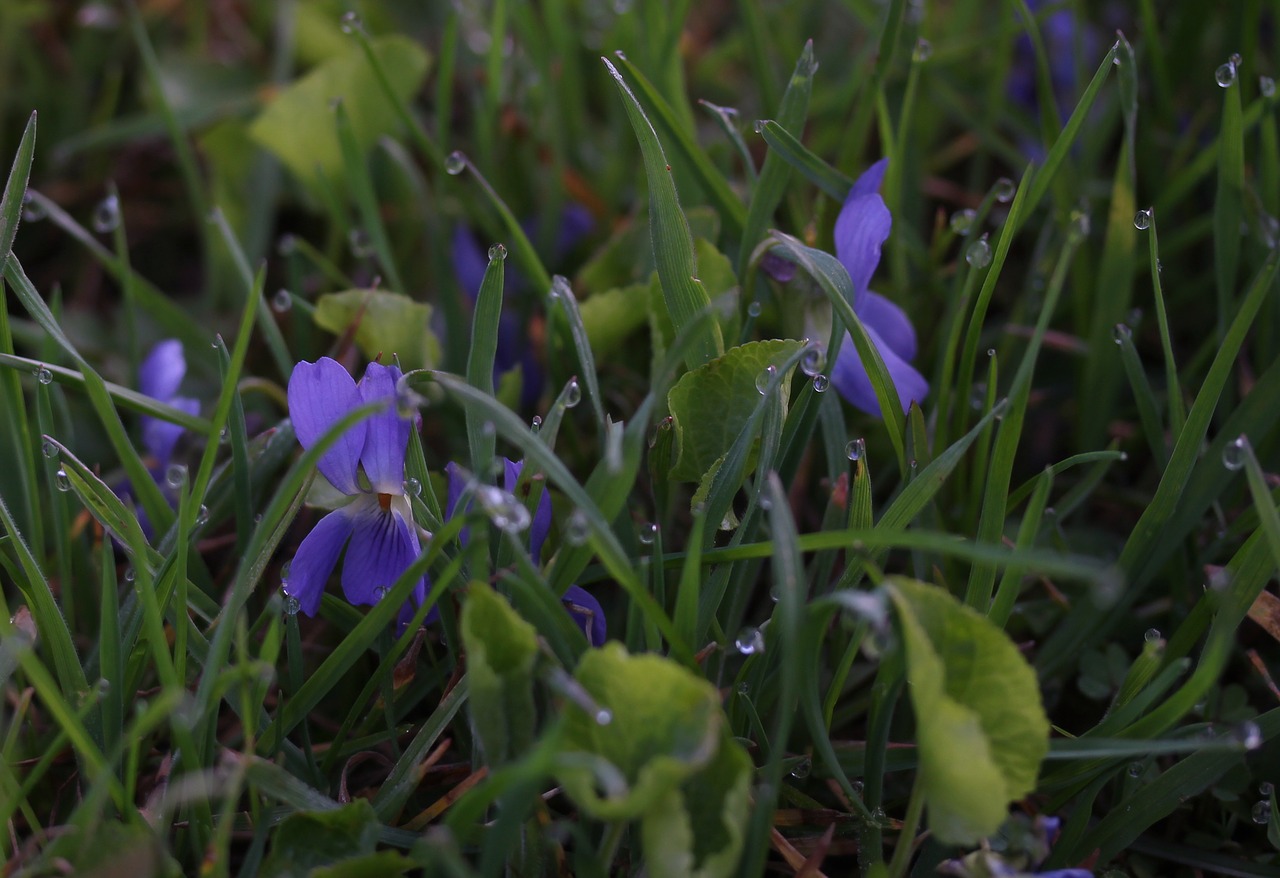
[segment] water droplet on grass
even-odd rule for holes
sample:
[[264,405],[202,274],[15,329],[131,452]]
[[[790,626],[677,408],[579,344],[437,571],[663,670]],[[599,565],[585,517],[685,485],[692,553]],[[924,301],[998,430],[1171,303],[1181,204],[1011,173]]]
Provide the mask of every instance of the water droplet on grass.
[[53,459],[57,458],[59,451],[55,443],[50,438],[45,438],[42,443],[42,454],[47,459]]
[[542,417],[538,415],[534,415],[531,421],[530,426],[532,432],[538,433],[543,423]]
[[825,351],[822,345],[818,344],[813,344],[806,351],[801,360],[800,365],[801,371],[810,377],[815,376],[822,371],[826,364]]
[[790,774],[793,778],[800,779],[806,778],[810,775],[812,768],[812,762],[807,756],[798,762],[792,769]]
[[778,371],[775,365],[769,364],[757,377],[755,383],[757,391],[762,395],[767,394],[775,382]]
[[1262,733],[1259,725],[1253,721],[1246,721],[1236,726],[1233,732],[1233,737],[1237,740],[1248,750],[1258,749],[1263,743]]
[[340,28],[342,32],[349,35],[361,30],[363,30],[363,24],[358,14],[353,11],[347,11],[340,17]]
[[1148,208],[1137,211],[1134,217],[1134,226],[1139,230],[1146,230],[1150,228],[1152,219],[1152,211]]
[[737,636],[734,643],[736,649],[742,654],[748,656],[764,652],[765,646],[764,636],[760,630],[753,626],[747,626],[742,629]]
[[282,314],[291,310],[293,302],[290,292],[286,289],[280,288],[273,296],[271,302],[272,309],[277,313]]
[[59,468],[55,474],[55,484],[57,489],[62,492],[70,491],[71,485],[69,478],[64,469]]
[[456,176],[462,173],[466,169],[468,162],[466,154],[461,151],[453,151],[445,158],[445,170],[450,175]]
[[590,535],[590,524],[586,513],[579,509],[575,509],[568,517],[565,524],[565,538],[571,545],[580,546],[586,543]]
[[36,201],[32,192],[29,191],[24,194],[22,204],[23,204],[22,217],[24,221],[31,222],[37,222],[47,218],[47,210],[44,204]]
[[1112,333],[1115,344],[1122,345],[1124,341],[1132,338],[1132,330],[1128,325],[1121,323],[1116,323]]
[[1155,628],[1149,628],[1144,634],[1144,640],[1148,643],[1157,642],[1161,640],[1161,632]]
[[287,616],[296,616],[300,609],[300,602],[296,597],[290,596],[286,596],[284,603],[284,611]]
[[1265,98],[1271,98],[1275,95],[1276,89],[1276,83],[1274,78],[1267,76],[1261,76],[1259,79],[1259,90],[1261,95]]
[[488,249],[488,258],[490,262],[497,261],[505,261],[507,254],[507,249],[502,243],[495,243]]
[[197,527],[205,524],[209,521],[210,515],[210,511],[206,505],[201,505],[199,508],[194,522]]
[[977,211],[970,208],[966,208],[957,211],[951,215],[949,223],[950,229],[955,233],[962,236],[970,234],[977,219]]
[[348,242],[349,248],[353,256],[358,259],[363,259],[368,258],[374,254],[374,248],[371,239],[367,232],[363,229],[355,228],[348,233]]
[[581,401],[582,396],[580,383],[577,378],[571,378],[567,383],[562,394],[562,400],[565,407],[570,408],[576,407]]
[[1218,67],[1215,71],[1215,79],[1218,85],[1223,88],[1228,88],[1235,82],[1236,76],[1236,66],[1229,61]]
[[919,38],[914,47],[912,55],[912,60],[917,63],[922,63],[928,60],[932,56],[933,50],[932,44],[927,40],[923,38]]
[[53,382],[53,375],[51,371],[45,367],[41,366],[33,372],[34,375],[39,384],[47,386]]
[[1224,447],[1222,454],[1223,465],[1230,471],[1238,471],[1244,467],[1248,439],[1242,434]]
[[830,380],[826,375],[818,374],[813,377],[812,383],[814,391],[818,393],[822,393],[826,391],[830,384]]
[[656,523],[649,522],[641,525],[638,534],[638,538],[641,543],[645,545],[652,545],[655,541],[659,528]]
[[1016,185],[1009,177],[1001,177],[995,183],[992,191],[996,201],[1003,203],[1007,203],[1012,200],[1016,192]]
[[187,476],[187,468],[180,464],[171,464],[166,468],[165,479],[167,484],[172,488],[176,489],[181,487],[185,484]]
[[108,233],[114,231],[120,224],[120,209],[118,197],[114,195],[109,195],[97,204],[92,215],[91,222],[93,229],[99,233]]
[[597,724],[603,726],[609,725],[613,720],[613,712],[606,708],[601,708],[596,713],[594,719]]
[[861,438],[850,441],[846,446],[845,452],[847,457],[850,461],[857,461],[861,459],[865,453],[865,441]]
[[412,476],[404,480],[402,487],[406,496],[420,496],[422,490],[422,486],[420,481]]
[[1271,805],[1269,800],[1259,800],[1253,806],[1251,812],[1251,818],[1255,824],[1264,825],[1269,823],[1271,819]]
[[762,308],[761,302],[753,301],[748,305],[747,312],[750,317],[755,318],[761,314]]
[[983,237],[969,245],[966,251],[965,256],[966,261],[973,267],[979,269],[985,268],[991,261],[991,250],[985,235]]

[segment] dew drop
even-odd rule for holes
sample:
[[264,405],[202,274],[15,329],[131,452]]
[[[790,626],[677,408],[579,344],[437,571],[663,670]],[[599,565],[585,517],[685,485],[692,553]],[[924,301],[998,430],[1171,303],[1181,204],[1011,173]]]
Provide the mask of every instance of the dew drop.
[[606,726],[612,723],[613,719],[613,715],[612,711],[606,708],[600,708],[595,714],[594,718],[596,723],[601,726]]
[[807,756],[798,762],[791,770],[790,774],[793,778],[800,779],[808,778],[812,770],[812,762]]
[[762,304],[758,301],[753,301],[748,305],[747,312],[750,317],[754,318],[759,317],[762,311]]
[[971,208],[966,208],[957,211],[950,216],[949,226],[951,231],[958,235],[964,236],[970,234],[977,219],[977,211]]
[[984,268],[991,263],[991,250],[985,235],[968,246],[965,255],[966,261],[973,267],[979,269]]
[[176,489],[181,487],[185,484],[187,476],[187,468],[180,464],[170,464],[167,468],[165,474],[165,481],[168,486]]
[[1007,203],[1012,200],[1016,192],[1016,185],[1009,177],[1001,177],[995,183],[992,191],[996,201],[1003,203]]
[[845,450],[847,458],[851,461],[857,461],[861,459],[865,453],[865,441],[861,438],[850,441],[847,445]]
[[353,11],[347,11],[340,17],[340,28],[342,32],[349,35],[361,30],[363,30],[363,24],[358,14]]
[[291,234],[285,234],[280,237],[277,243],[277,253],[282,256],[287,256],[293,254],[297,248],[297,240],[295,236]]
[[1161,640],[1161,632],[1155,628],[1149,628],[1144,634],[1144,640],[1148,643],[1154,643]]
[[1246,721],[1237,725],[1233,731],[1233,736],[1248,750],[1258,749],[1263,743],[1262,733],[1259,725],[1253,721]]
[[827,375],[818,374],[813,376],[812,384],[815,392],[822,393],[826,391],[830,384],[830,380]]
[[1073,210],[1070,217],[1068,234],[1074,243],[1079,243],[1088,238],[1091,230],[1091,220],[1090,216],[1086,211],[1080,210]]
[[1116,323],[1112,332],[1114,343],[1118,345],[1123,345],[1124,341],[1132,338],[1132,330],[1128,325],[1121,323]]
[[1236,76],[1236,68],[1234,64],[1229,61],[1218,67],[1215,71],[1215,79],[1218,85],[1223,88],[1228,88],[1235,82]]
[[51,371],[45,367],[41,366],[33,372],[34,375],[39,384],[47,386],[53,382],[53,375]]
[[531,420],[530,427],[531,431],[535,433],[539,432],[542,426],[543,422],[542,416],[536,415],[535,414]]
[[22,202],[23,206],[22,215],[23,220],[29,222],[37,222],[47,217],[47,210],[44,204],[36,201],[32,192],[29,191],[24,194]]
[[800,362],[801,372],[811,377],[818,375],[826,365],[825,351],[822,345],[814,344],[807,349]]
[[766,125],[766,120],[756,119],[753,124],[753,128],[754,132],[758,134],[762,133],[765,129]]
[[1136,778],[1140,777],[1143,771],[1143,763],[1139,761],[1135,761],[1130,763],[1127,770],[1128,776],[1132,778]]
[[207,523],[210,517],[210,512],[207,506],[202,504],[199,508],[194,522],[196,526],[201,526]]
[[1274,786],[1272,783],[1264,781],[1259,784],[1258,790],[1261,795],[1269,797],[1274,791]]
[[1230,471],[1238,471],[1244,467],[1248,439],[1242,434],[1224,447],[1222,454],[1223,465]]
[[659,526],[656,523],[648,522],[641,525],[639,529],[638,536],[639,541],[645,545],[653,545],[659,530]]
[[912,60],[918,63],[922,63],[928,60],[932,56],[933,50],[932,44],[927,40],[923,38],[919,38],[914,47],[912,54]]
[[1242,57],[1240,53],[1233,53],[1228,60],[1233,66],[1238,68],[1242,63]]
[[1254,823],[1260,825],[1264,825],[1269,823],[1271,819],[1271,806],[1269,800],[1259,800],[1252,806],[1251,817]]
[[567,408],[572,408],[578,405],[581,401],[582,395],[580,385],[577,378],[572,378],[565,386],[562,396],[563,405]]
[[300,603],[299,599],[293,596],[286,596],[284,603],[284,611],[287,616],[296,616],[300,609]]
[[282,314],[291,310],[293,302],[292,296],[288,290],[281,288],[273,296],[271,302],[272,309],[277,313]]
[[505,261],[507,254],[507,249],[502,243],[495,243],[488,249],[488,258],[490,262],[497,261]]
[[1274,78],[1267,76],[1261,76],[1259,79],[1259,90],[1262,97],[1270,99],[1275,95],[1276,89],[1276,83]]
[[64,469],[60,468],[55,472],[55,484],[57,489],[62,492],[68,492],[71,488],[71,484],[69,478]]
[[590,524],[586,513],[579,509],[575,509],[567,518],[565,524],[565,538],[571,545],[580,546],[586,543],[590,535]]
[[1134,219],[1134,226],[1139,230],[1146,230],[1150,228],[1152,219],[1152,213],[1151,209],[1143,209],[1136,212]]
[[996,350],[993,348],[988,348],[986,352],[988,358],[992,358],[996,356]]
[[764,636],[758,628],[751,626],[747,626],[742,629],[737,636],[734,643],[735,647],[741,654],[750,656],[759,653],[763,653],[765,648]]
[[123,578],[127,582],[133,582],[136,578],[136,571],[131,565],[124,570]]
[[287,586],[290,579],[292,560],[284,562],[281,566],[280,571],[280,578],[283,586]]
[[374,251],[373,245],[370,237],[364,229],[354,228],[348,234],[348,246],[353,256],[358,259],[364,259],[373,255]]
[[757,377],[755,383],[757,391],[762,395],[767,394],[775,382],[778,372],[776,365],[769,364]]
[[97,204],[92,215],[91,222],[93,229],[99,233],[108,233],[114,231],[120,224],[120,209],[118,197],[114,195],[109,195]]
[[737,693],[741,696],[745,697],[749,695],[751,687],[749,682],[744,680],[737,685]]
[[45,438],[42,443],[42,454],[47,459],[56,459],[60,453],[57,446],[50,438]]
[[402,488],[406,496],[411,496],[416,497],[421,495],[422,487],[421,483],[416,477],[409,477],[403,481]]
[[498,529],[506,533],[515,534],[525,530],[531,525],[531,513],[514,495],[494,486],[483,485],[476,489],[476,499],[491,521]]
[[449,175],[456,176],[462,173],[467,168],[468,160],[466,154],[461,151],[453,151],[445,158],[445,170]]

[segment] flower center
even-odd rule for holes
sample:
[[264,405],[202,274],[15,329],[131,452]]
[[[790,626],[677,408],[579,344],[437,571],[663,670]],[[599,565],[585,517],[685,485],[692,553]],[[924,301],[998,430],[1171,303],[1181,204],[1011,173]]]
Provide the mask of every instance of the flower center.
[[392,495],[388,493],[380,493],[377,495],[380,508],[385,511],[389,510],[392,498]]

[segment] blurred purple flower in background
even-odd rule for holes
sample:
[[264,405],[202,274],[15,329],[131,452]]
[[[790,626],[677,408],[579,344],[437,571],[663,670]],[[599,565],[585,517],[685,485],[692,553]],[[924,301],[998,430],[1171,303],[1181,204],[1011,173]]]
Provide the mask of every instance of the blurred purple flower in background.
[[[834,230],[836,256],[849,273],[854,291],[853,309],[884,361],[905,411],[912,401],[922,401],[930,389],[926,380],[910,363],[917,351],[915,331],[905,313],[899,306],[867,288],[880,259],[882,245],[889,235],[893,220],[879,191],[888,160],[882,159],[870,167],[856,180],[839,213]],[[867,372],[847,332],[832,369],[831,382],[848,403],[867,413],[880,416],[880,407]]]
[[[178,395],[178,389],[186,373],[186,365],[182,343],[175,339],[166,339],[155,344],[139,367],[139,390],[147,396],[192,415],[199,414],[200,404],[198,400]],[[146,415],[141,418],[143,445],[156,460],[151,472],[160,480],[172,458],[175,447],[185,427]]]
[[[355,605],[377,603],[421,552],[410,503],[404,492],[404,463],[412,420],[401,416],[396,405],[396,384],[401,375],[399,368],[371,361],[358,385],[335,360],[325,357],[314,363],[303,361],[295,366],[288,385],[289,412],[300,444],[306,449],[316,443],[339,420],[361,405],[382,402],[384,409],[348,429],[316,463],[320,473],[340,492],[353,500],[322,518],[298,547],[284,584],[285,593],[299,602],[299,608],[308,615],[315,615],[325,586],[345,545],[346,553],[341,580],[345,598]],[[418,581],[400,613],[400,624],[405,624],[425,598],[425,578]]]
[[[495,385],[500,376],[520,366],[522,376],[521,407],[530,409],[535,405],[543,390],[543,374],[536,351],[531,343],[529,330],[515,311],[504,309],[499,320],[498,341],[494,367]],[[464,226],[457,226],[454,231],[451,248],[453,265],[459,285],[474,306],[488,263],[487,251],[471,230]],[[593,228],[593,220],[588,210],[580,204],[570,204],[562,210],[551,257],[553,261],[558,261],[571,251]],[[504,299],[527,292],[527,282],[512,261],[508,261],[505,272]],[[535,242],[539,239],[539,230],[535,223],[527,221],[522,224],[527,235]]]
[[[601,605],[590,593],[576,585],[571,585],[560,600],[592,647],[602,646],[607,636],[605,617]],[[529,546],[531,558],[536,565],[540,565],[543,545],[550,530],[552,512],[550,494],[544,489],[529,524],[530,536]],[[468,479],[461,467],[451,461],[445,468],[448,482],[445,513],[446,521],[459,511],[457,507],[468,487]],[[524,463],[503,458],[504,470],[503,489],[509,494],[515,494]],[[469,538],[468,529],[464,528],[458,536],[464,546]]]

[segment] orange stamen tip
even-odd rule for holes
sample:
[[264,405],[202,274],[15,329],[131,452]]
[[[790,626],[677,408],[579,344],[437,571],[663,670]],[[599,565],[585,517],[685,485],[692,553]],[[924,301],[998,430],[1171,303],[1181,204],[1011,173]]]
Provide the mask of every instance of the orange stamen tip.
[[378,493],[378,500],[380,507],[384,510],[389,510],[391,502],[392,495],[388,493]]

